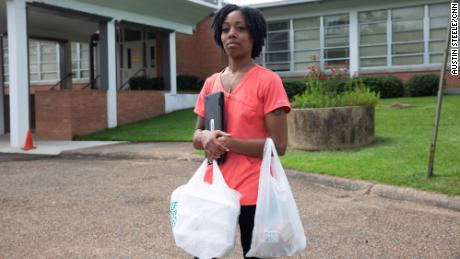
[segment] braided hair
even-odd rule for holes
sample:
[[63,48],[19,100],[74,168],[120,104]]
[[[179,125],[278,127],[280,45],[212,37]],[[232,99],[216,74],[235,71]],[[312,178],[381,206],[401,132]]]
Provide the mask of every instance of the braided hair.
[[249,33],[253,41],[253,46],[251,54],[251,58],[255,58],[259,56],[261,52],[264,45],[265,40],[267,36],[267,27],[265,19],[262,13],[256,9],[248,7],[243,7],[233,4],[229,4],[220,9],[216,14],[213,20],[212,26],[214,33],[214,39],[218,46],[220,46],[223,50],[223,44],[221,40],[222,26],[228,14],[234,11],[240,11],[243,15]]

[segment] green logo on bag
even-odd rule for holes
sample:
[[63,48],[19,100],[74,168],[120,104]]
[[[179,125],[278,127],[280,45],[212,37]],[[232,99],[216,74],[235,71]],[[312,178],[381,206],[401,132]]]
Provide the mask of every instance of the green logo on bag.
[[170,209],[170,219],[172,228],[174,228],[176,224],[177,212],[177,208],[178,202],[171,202]]

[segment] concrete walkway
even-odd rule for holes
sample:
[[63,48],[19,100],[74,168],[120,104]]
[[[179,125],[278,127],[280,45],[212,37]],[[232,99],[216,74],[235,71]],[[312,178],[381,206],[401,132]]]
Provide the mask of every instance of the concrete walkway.
[[[0,153],[18,153],[52,155],[58,155],[69,158],[76,157],[89,157],[113,159],[150,159],[165,160],[202,161],[203,157],[198,154],[190,142],[155,142],[139,143],[96,141],[38,141],[34,142],[36,149],[28,151],[13,149],[9,146],[9,140],[4,136],[0,138]],[[351,180],[323,175],[287,170],[291,173],[292,177],[304,178],[309,181],[327,186],[353,191],[359,191],[367,195],[373,195],[390,199],[413,202],[417,203],[460,211],[460,196],[451,196],[407,188],[374,183],[365,181]]]

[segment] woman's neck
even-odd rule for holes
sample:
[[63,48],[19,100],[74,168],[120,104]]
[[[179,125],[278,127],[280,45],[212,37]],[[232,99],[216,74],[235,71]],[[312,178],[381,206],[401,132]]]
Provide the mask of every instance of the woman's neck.
[[249,70],[253,65],[254,64],[251,58],[247,59],[239,60],[229,59],[228,69],[229,72],[235,73],[240,72],[245,72]]

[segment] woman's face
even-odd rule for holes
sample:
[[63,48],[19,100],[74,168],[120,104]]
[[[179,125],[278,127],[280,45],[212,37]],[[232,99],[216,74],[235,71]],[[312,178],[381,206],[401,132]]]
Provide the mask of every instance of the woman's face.
[[243,15],[241,11],[237,10],[232,12],[227,15],[222,25],[222,29],[221,40],[226,54],[233,58],[238,58],[247,56],[251,57],[252,47],[253,49],[253,41],[250,35]]

